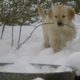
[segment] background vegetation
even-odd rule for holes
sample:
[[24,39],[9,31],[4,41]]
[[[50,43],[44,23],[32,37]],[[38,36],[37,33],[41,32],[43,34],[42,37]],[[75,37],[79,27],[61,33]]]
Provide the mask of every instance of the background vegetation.
[[37,7],[38,3],[43,4],[44,8],[48,9],[52,3],[54,4],[58,2],[69,5],[75,8],[77,14],[78,13],[80,12],[80,0],[41,0],[40,2],[37,0],[0,0],[0,20],[1,24],[12,25],[18,24],[19,25],[25,24],[29,24],[34,22],[38,20]]

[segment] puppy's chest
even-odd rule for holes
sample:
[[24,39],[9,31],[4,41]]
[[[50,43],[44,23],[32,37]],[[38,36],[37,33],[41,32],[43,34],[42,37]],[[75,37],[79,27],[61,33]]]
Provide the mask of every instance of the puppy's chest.
[[63,33],[64,29],[64,27],[63,26],[51,25],[53,24],[49,25],[51,24],[43,26],[43,30],[44,28],[47,33],[49,32],[58,33]]

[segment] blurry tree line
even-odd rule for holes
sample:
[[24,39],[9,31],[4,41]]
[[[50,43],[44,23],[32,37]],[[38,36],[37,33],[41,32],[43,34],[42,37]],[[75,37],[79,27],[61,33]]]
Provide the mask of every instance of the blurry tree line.
[[[33,1],[35,0],[0,0],[0,22],[4,24],[12,25],[16,24],[20,24],[20,25],[26,22],[27,24],[30,23],[34,22],[36,18],[36,13],[35,15],[36,12],[35,7],[35,3]],[[33,18],[34,15],[35,18]]]
[[[37,8],[38,2],[39,0],[0,0],[0,23],[9,25],[13,25],[18,24],[19,25],[32,23],[38,20],[37,14],[38,16],[37,12]],[[53,3],[59,2],[70,5],[74,7],[77,13],[80,11],[80,0],[40,0],[40,5],[41,4],[43,4],[45,8],[46,8],[50,7],[52,3],[55,4]]]

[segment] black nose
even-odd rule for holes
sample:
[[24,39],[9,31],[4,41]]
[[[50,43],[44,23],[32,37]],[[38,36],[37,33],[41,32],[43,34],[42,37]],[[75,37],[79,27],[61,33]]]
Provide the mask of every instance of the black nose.
[[56,23],[60,26],[62,26],[64,24],[61,22]]

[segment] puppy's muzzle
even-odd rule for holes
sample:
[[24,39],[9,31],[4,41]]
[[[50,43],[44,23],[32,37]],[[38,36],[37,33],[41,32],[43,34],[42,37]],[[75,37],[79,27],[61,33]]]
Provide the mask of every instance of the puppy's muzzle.
[[59,26],[63,26],[63,24],[60,20],[57,24]]

